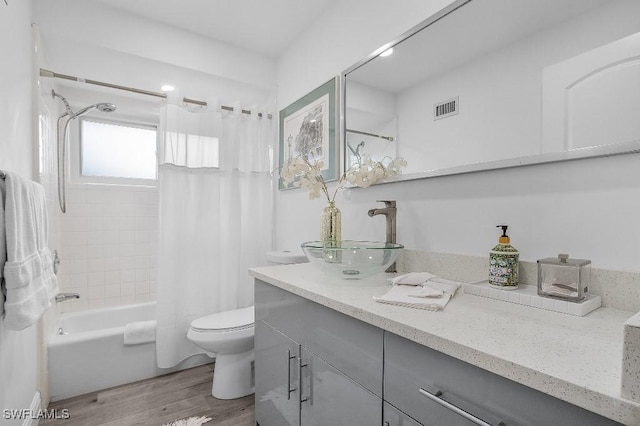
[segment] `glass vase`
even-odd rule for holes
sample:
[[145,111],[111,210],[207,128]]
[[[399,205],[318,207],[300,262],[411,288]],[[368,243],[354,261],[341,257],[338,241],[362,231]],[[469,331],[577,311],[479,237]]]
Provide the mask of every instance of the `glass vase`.
[[329,201],[327,206],[323,210],[321,216],[321,241],[325,247],[336,247],[341,240],[341,212],[335,205],[334,201]]

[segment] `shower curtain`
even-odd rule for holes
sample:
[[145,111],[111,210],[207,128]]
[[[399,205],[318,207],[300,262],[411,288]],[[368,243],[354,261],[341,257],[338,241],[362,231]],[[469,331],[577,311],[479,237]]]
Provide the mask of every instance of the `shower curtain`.
[[[160,368],[172,367],[190,356],[204,352],[186,339],[191,320],[210,314],[253,305],[253,282],[246,269],[264,264],[264,255],[272,243],[272,183],[270,174],[272,154],[273,127],[270,119],[257,117],[256,110],[249,115],[238,112],[227,112],[214,109],[191,108],[172,103],[163,105],[158,152],[159,162],[159,189],[160,197],[157,293],[157,363]],[[234,111],[240,111],[239,105],[234,105]]]

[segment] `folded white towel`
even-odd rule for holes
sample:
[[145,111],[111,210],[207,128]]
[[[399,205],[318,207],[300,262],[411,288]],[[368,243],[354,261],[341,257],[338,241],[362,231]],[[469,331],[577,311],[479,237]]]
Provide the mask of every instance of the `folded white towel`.
[[420,298],[439,298],[443,296],[444,292],[441,290],[437,290],[425,285],[426,286],[418,286],[419,290],[415,293],[409,294],[409,297]]
[[421,285],[425,282],[433,278],[435,278],[438,276],[425,272],[413,272],[402,275],[396,277],[391,280],[391,283],[394,285],[400,284],[405,285]]
[[5,325],[8,329],[21,330],[34,324],[51,305],[51,300],[58,291],[57,280],[53,272],[52,256],[48,248],[48,219],[44,187],[39,184],[23,178],[14,173],[7,172],[2,190],[4,201],[4,234],[6,242],[6,262],[3,269],[5,285]]
[[124,345],[134,345],[152,342],[156,341],[156,320],[150,320],[148,321],[140,321],[127,324],[124,329]]
[[403,285],[394,285],[387,293],[380,297],[373,297],[376,302],[414,308],[434,311],[443,309],[451,298],[450,293],[443,293],[441,297],[437,298],[415,298],[416,290],[414,287]]
[[456,292],[461,286],[460,282],[450,280],[425,272],[415,272],[395,277],[391,282],[393,286],[386,294],[380,297],[373,297],[377,302],[428,310],[438,310],[443,309]]

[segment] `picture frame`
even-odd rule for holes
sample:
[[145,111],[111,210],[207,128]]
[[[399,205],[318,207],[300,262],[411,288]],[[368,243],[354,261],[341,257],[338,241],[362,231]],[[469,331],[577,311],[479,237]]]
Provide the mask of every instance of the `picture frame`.
[[[281,170],[287,161],[298,156],[305,156],[312,164],[318,161],[322,161],[324,165],[321,171],[322,176],[325,182],[337,180],[339,172],[338,109],[338,77],[334,78],[328,81],[280,111],[279,116],[279,170]],[[280,176],[279,181],[279,190],[292,189],[298,187],[294,181],[286,186]]]

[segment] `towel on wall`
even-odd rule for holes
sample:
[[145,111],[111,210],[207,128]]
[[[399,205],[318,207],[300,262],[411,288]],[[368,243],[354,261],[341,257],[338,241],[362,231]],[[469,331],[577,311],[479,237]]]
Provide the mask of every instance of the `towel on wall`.
[[393,286],[387,293],[380,297],[373,297],[376,302],[434,311],[443,309],[455,294],[461,283],[443,278],[437,276],[426,272],[415,272],[395,277],[391,282]]
[[8,329],[21,330],[33,325],[51,305],[51,299],[58,293],[57,280],[53,271],[52,256],[48,248],[48,218],[44,188],[39,184],[21,177],[8,171],[4,181],[4,239],[6,243],[6,260],[3,271],[5,289],[5,325]]
[[156,320],[150,320],[148,321],[139,321],[126,324],[124,330],[124,345],[134,345],[152,342],[156,341]]

